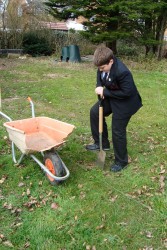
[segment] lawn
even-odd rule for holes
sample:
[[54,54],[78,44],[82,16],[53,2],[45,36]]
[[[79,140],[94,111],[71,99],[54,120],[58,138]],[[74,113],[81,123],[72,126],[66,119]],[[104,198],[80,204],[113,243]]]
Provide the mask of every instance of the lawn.
[[[55,61],[53,57],[52,58],[0,59],[0,80],[2,96],[2,111],[14,120],[31,117],[30,105],[26,99],[29,95],[34,103],[36,116],[46,116],[75,125],[76,128],[62,147],[57,149],[59,155],[70,171],[70,177],[60,185],[53,186],[49,182],[44,173],[37,164],[28,155],[19,166],[15,165],[12,160],[11,144],[3,124],[6,120],[0,118],[0,250],[10,249],[53,250],[167,250],[167,233],[166,229],[167,215],[166,189],[167,151],[167,61],[158,62],[154,61],[137,62],[125,60],[132,72],[138,89],[143,99],[143,106],[138,113],[133,116],[128,126],[128,141],[129,165],[127,169],[119,173],[110,173],[110,166],[113,160],[112,140],[110,132],[111,150],[107,154],[104,171],[96,166],[97,154],[85,151],[85,144],[92,142],[89,120],[89,110],[97,98],[94,92],[96,75],[96,71],[91,62],[71,63],[63,63]],[[37,157],[42,161],[42,155],[37,153]],[[111,120],[108,116],[107,121],[109,128]],[[19,149],[16,156],[20,155]]]

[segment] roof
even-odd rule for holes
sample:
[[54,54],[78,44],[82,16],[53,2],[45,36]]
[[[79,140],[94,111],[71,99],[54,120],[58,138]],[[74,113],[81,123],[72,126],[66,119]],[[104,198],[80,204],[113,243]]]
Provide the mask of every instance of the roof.
[[43,27],[48,28],[54,30],[59,30],[68,31],[68,28],[65,22],[40,22]]
[[73,29],[77,31],[81,30],[85,30],[85,27],[81,24],[83,23],[78,23],[77,20],[69,20],[71,19],[67,20],[67,22],[40,22],[41,25],[46,28],[54,30],[69,31],[67,30]]

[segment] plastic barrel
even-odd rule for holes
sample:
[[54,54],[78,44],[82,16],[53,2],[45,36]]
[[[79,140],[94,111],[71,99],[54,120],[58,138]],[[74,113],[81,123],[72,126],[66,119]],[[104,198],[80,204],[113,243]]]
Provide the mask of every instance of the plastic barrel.
[[69,45],[69,56],[70,54],[69,61],[72,62],[80,62],[81,60],[79,48],[77,45]]
[[68,62],[69,60],[70,55],[69,52],[69,46],[66,46],[62,48],[61,62],[62,61]]

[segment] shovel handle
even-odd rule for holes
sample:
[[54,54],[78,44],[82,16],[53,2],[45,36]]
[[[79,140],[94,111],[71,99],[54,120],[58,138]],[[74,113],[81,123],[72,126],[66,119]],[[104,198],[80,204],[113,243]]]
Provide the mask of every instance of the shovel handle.
[[101,105],[99,108],[99,133],[102,133],[103,131],[103,108]]
[[103,107],[102,102],[103,100],[100,95],[98,95],[99,105],[99,134],[102,134],[103,130]]

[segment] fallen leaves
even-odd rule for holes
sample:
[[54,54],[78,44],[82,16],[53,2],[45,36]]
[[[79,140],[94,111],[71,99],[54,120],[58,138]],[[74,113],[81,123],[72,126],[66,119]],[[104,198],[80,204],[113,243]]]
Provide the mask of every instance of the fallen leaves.
[[5,175],[1,177],[3,178],[0,179],[0,184],[3,184],[7,178],[7,176]]
[[118,195],[114,195],[116,196],[111,196],[110,199],[111,202],[115,202],[118,197]]
[[27,189],[26,193],[28,197],[29,195],[30,197],[31,191],[30,193],[30,189]]
[[153,250],[155,249],[151,246],[147,246],[141,249],[138,250]]
[[28,248],[30,246],[30,242],[26,242],[24,245],[24,248]]
[[0,234],[0,239],[4,239],[4,235],[2,234]]
[[106,225],[102,224],[101,225],[96,227],[96,230],[99,230],[104,228],[105,226]]
[[2,195],[2,190],[0,188],[0,200],[5,199],[4,195]]
[[154,189],[156,188],[149,187],[145,185],[144,185],[140,188],[139,188],[133,192],[130,192],[125,195],[133,199],[135,199],[142,196],[149,197],[153,197],[155,195],[160,195],[164,193],[165,191],[165,176],[161,174],[166,172],[165,171],[165,170],[161,168],[160,175],[160,177],[154,176],[151,177],[152,181],[157,182],[159,178],[159,189],[157,190]]
[[18,187],[23,187],[25,184],[22,182],[21,181],[18,185]]
[[121,223],[116,223],[116,224],[124,227],[128,225],[128,223],[126,222],[119,222]]
[[153,236],[151,232],[150,231],[146,231],[145,237],[146,236],[148,238],[153,238]]
[[158,138],[154,139],[153,137],[149,137],[147,138],[147,142],[150,146],[151,151],[152,150],[156,147],[155,146],[160,144],[160,142],[156,139]]
[[[86,248],[84,249],[89,250],[96,250],[96,247],[94,246],[86,245]],[[83,247],[85,244],[84,242]]]
[[39,204],[38,200],[34,199],[36,198],[30,197],[30,200],[22,205],[26,207],[30,210],[28,211],[33,211],[35,206],[36,209],[37,207],[41,207],[40,202]]
[[12,248],[14,247],[12,243],[8,240],[7,239],[3,234],[0,234],[0,244],[1,242],[4,246]]
[[20,208],[18,208],[11,205],[13,204],[9,203],[9,205],[6,201],[3,205],[4,208],[10,210],[11,214],[15,214],[17,217],[22,211],[22,209]]
[[60,207],[59,204],[54,202],[54,203],[51,204],[51,209],[56,210]]
[[166,249],[167,247],[167,238],[163,239],[162,240],[163,244]]
[[112,191],[109,191],[108,196],[109,194],[109,201],[113,202],[113,203],[117,200],[118,196],[119,195],[114,195]]
[[163,193],[165,192],[165,176],[161,175],[159,179],[160,187],[160,192]]
[[[9,248],[14,248],[14,246],[10,240],[6,240],[8,239],[2,234],[0,234],[0,243]],[[22,249],[25,249],[29,247],[30,246],[30,242],[28,240],[24,245]]]
[[159,174],[165,174],[166,170],[162,168],[161,167],[161,172],[160,170]]
[[13,248],[14,247],[12,243],[11,242],[7,240],[8,241],[4,241],[3,244],[4,245],[8,247]]
[[80,193],[80,197],[81,201],[83,198],[84,200],[86,196],[85,192],[81,191]]
[[138,197],[142,196],[143,195],[149,196],[150,197],[154,195],[150,192],[154,189],[152,188],[150,188],[145,185],[144,185],[139,189],[135,190],[134,192],[130,192],[125,195],[135,199]]

